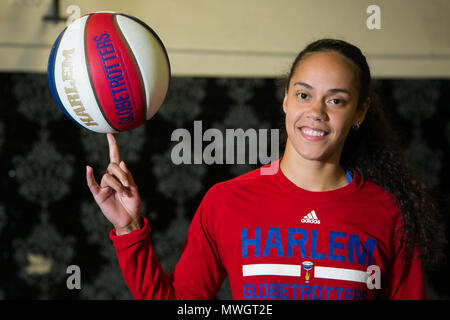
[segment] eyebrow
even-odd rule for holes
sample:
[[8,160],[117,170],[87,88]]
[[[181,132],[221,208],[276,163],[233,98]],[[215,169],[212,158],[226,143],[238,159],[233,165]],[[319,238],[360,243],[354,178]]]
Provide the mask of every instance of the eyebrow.
[[[332,88],[334,89],[329,89],[328,92],[334,93],[338,93],[340,92],[348,94],[349,96],[351,95],[349,91],[345,89],[339,88]],[[304,82],[297,82],[292,86],[301,86],[305,87],[309,89],[315,89],[312,86]]]

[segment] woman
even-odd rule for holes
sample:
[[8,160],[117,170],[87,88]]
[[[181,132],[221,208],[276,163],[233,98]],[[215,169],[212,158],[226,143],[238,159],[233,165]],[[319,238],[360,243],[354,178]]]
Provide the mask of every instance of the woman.
[[111,162],[99,186],[94,179],[92,167],[87,167],[86,175],[89,188],[105,216],[115,227],[110,233],[126,283],[136,299],[213,299],[228,273],[233,298],[238,299],[407,299],[425,299],[426,295],[422,265],[431,262],[437,255],[442,234],[423,186],[412,174],[408,164],[396,147],[379,105],[370,89],[371,75],[365,58],[357,47],[340,40],[322,39],[307,46],[295,59],[286,83],[283,105],[287,137],[284,156],[270,167],[280,167],[273,175],[262,174],[261,168],[231,180],[216,184],[207,192],[192,221],[181,257],[173,273],[169,275],[164,272],[151,247],[148,220],[140,216],[141,201],[131,173],[120,159],[118,147],[113,136],[108,134]]

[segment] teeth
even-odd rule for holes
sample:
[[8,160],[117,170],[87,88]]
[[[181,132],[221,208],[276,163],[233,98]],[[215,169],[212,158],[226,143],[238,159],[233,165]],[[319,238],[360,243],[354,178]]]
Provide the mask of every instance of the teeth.
[[311,136],[324,136],[325,132],[321,131],[317,131],[309,129],[305,129],[307,128],[301,130],[303,131],[303,132]]

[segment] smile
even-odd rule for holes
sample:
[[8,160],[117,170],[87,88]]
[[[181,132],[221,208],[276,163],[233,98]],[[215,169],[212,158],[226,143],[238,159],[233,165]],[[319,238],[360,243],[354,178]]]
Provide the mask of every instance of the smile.
[[314,136],[324,136],[325,134],[325,132],[321,131],[317,131],[309,129],[302,129],[303,132],[309,135]]
[[316,140],[321,138],[327,135],[329,133],[325,131],[318,129],[314,129],[307,127],[303,127],[299,128],[301,132],[304,137],[311,140],[312,139]]

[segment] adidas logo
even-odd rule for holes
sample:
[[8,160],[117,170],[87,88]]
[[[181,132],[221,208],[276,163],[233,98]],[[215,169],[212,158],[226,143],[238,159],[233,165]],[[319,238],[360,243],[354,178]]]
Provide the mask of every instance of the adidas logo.
[[301,219],[301,222],[304,223],[320,224],[320,220],[318,218],[314,210],[313,210],[310,212]]

